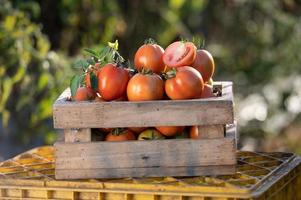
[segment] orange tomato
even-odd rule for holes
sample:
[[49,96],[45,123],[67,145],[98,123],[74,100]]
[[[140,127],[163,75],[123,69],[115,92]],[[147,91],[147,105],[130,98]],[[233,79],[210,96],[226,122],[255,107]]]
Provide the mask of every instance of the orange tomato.
[[192,126],[190,129],[189,135],[190,133],[190,138],[194,139],[198,139],[199,137],[199,133],[198,126]]
[[164,51],[164,49],[160,46],[156,44],[145,44],[141,46],[137,51],[134,58],[134,63],[137,70],[141,72],[142,68],[151,70],[152,72],[156,73],[160,73],[164,71],[165,66],[163,62],[162,58]]
[[200,72],[203,78],[204,82],[208,82],[213,75],[215,70],[215,64],[212,56],[209,51],[203,50],[197,50],[196,58],[192,65],[192,66]]
[[134,133],[129,130],[125,130],[120,133],[116,134],[111,131],[109,134],[108,133],[105,139],[107,141],[121,141],[134,140],[136,139]]
[[104,65],[98,74],[98,91],[103,99],[107,101],[118,99],[126,95],[126,91],[127,85],[128,82],[130,77],[129,72],[125,69],[121,67],[117,67],[116,64],[109,63],[109,64]]
[[83,87],[79,87],[76,92],[75,99],[77,101],[83,101],[92,100],[96,97],[96,93],[90,88]]
[[127,90],[127,96],[129,101],[142,101],[155,100],[159,100],[163,98],[164,94],[164,83],[160,76],[156,74],[145,74],[137,73],[132,77],[128,83]]
[[213,87],[211,85],[205,84],[204,85],[204,89],[201,95],[201,98],[207,98],[214,97],[215,96],[213,92]]
[[183,126],[157,126],[159,127],[155,127],[158,131],[164,135],[169,137],[170,136],[174,136],[178,134],[178,133],[182,133],[185,127]]
[[139,134],[143,131],[147,129],[147,127],[129,127],[128,129],[136,134]]
[[201,75],[197,70],[193,68],[188,66],[186,66],[182,67],[176,68],[175,76],[166,80],[165,85],[165,91],[167,95],[170,99],[176,100],[187,99],[192,99],[199,98],[202,92],[204,87],[204,83]]

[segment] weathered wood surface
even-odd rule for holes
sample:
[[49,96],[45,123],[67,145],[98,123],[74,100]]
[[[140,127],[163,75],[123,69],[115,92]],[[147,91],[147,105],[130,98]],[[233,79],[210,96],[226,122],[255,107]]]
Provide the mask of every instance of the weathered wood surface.
[[85,129],[65,129],[64,132],[64,139],[66,143],[83,142],[90,142],[92,141],[91,134],[91,129],[87,128]]
[[149,177],[172,176],[189,176],[212,175],[220,175],[235,174],[235,165],[221,165],[219,166],[207,166],[185,167],[161,167],[139,168],[122,168],[100,169],[75,169],[71,170],[67,169],[56,169],[55,173],[56,179],[81,179],[86,178],[84,179],[101,178],[110,178],[133,177]]
[[137,141],[113,142],[74,143],[58,143],[55,145],[56,149],[56,161],[57,169],[64,168],[74,169],[105,168],[128,168],[132,167],[175,166],[194,166],[223,164],[227,165],[235,163],[233,148],[235,143],[233,138],[223,138],[221,139],[211,139],[197,140],[189,139],[177,140],[173,139],[167,140]]
[[228,124],[233,123],[234,118],[233,109],[233,103],[232,82],[221,82],[216,84],[222,84],[222,96],[204,99],[178,100],[164,100],[154,101],[132,102],[91,102],[87,101],[81,102],[76,102],[66,101],[66,97],[70,95],[67,90],[60,96],[53,106],[53,110],[54,128],[72,128],[125,127],[139,127],[162,126],[178,126],[201,125],[207,125]]
[[203,126],[198,126],[199,135],[199,139],[206,139],[223,138],[225,135],[225,125],[207,125]]
[[[227,134],[225,138],[211,139],[179,139],[140,141],[108,142],[94,142],[66,143],[58,142],[55,144],[56,168],[56,178],[61,179],[68,178],[72,179],[79,178],[106,178],[136,176],[186,176],[216,174],[226,174],[232,172],[236,162],[236,149],[235,134],[227,130]],[[210,173],[211,166],[230,166],[223,171],[223,167],[219,168],[212,168],[212,173]]]

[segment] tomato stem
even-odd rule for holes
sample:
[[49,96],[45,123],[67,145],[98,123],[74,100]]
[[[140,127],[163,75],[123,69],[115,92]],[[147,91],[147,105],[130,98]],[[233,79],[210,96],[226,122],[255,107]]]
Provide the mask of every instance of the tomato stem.
[[114,128],[112,131],[112,135],[118,136],[122,134],[125,130],[125,128]]
[[203,49],[205,45],[205,38],[197,36],[194,36],[192,39],[192,44],[193,42],[198,49]]
[[143,67],[142,68],[142,69],[140,73],[145,75],[149,74],[147,75],[152,75],[153,73],[153,71],[147,68]]
[[149,38],[145,40],[144,43],[145,44],[157,44],[157,43],[153,38]]
[[172,69],[164,73],[162,73],[162,76],[165,80],[173,78],[176,76],[177,70],[174,68],[172,68]]

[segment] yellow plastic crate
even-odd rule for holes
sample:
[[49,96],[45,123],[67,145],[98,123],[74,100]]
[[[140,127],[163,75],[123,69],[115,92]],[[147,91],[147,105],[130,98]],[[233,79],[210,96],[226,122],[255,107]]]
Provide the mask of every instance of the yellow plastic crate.
[[103,179],[95,179],[76,181],[56,181],[54,178],[54,161],[53,148],[47,146],[34,149],[24,153],[4,162],[0,163],[0,199],[50,199],[67,200],[71,199],[86,200],[99,200],[103,199],[116,200],[179,200],[244,199],[278,199],[297,200],[301,199],[301,158],[289,153],[259,153],[242,151],[237,153],[238,160],[237,171],[235,175],[203,177],[170,177],[148,178]]

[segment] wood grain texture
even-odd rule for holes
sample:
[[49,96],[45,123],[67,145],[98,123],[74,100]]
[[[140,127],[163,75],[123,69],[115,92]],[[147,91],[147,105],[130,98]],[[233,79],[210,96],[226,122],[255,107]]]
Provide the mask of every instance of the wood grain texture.
[[235,165],[222,165],[218,166],[208,166],[186,167],[162,167],[140,168],[123,168],[101,169],[102,170],[96,169],[77,169],[73,170],[65,169],[56,169],[55,174],[56,179],[81,179],[84,177],[88,179],[97,178],[110,178],[133,177],[149,177],[172,176],[197,176],[204,175],[202,176],[209,175],[227,175],[235,173]]
[[167,167],[174,166],[190,166],[213,165],[223,164],[226,165],[234,164],[236,162],[234,149],[235,141],[231,138],[221,138],[223,139],[194,140],[190,139],[174,140],[176,139],[167,140],[137,141],[115,142],[104,142],[82,143],[58,143],[55,145],[57,158],[56,161],[56,169],[63,169],[67,168],[72,169],[106,168],[154,167],[159,166]]
[[202,126],[198,126],[199,135],[199,139],[208,139],[221,138],[225,137],[225,125],[206,125]]
[[173,126],[206,125],[226,124],[233,123],[233,105],[232,82],[221,82],[216,84],[222,84],[222,96],[218,97],[203,99],[181,100],[173,101],[169,100],[134,102],[88,102],[90,101],[76,102],[66,101],[65,97],[70,96],[67,89],[53,105],[53,112],[54,128],[72,128],[125,127],[139,127],[162,126]]
[[83,129],[64,129],[64,140],[66,143],[83,142],[90,142],[92,141],[91,134],[91,129],[87,128]]
[[[55,143],[56,169],[56,178],[60,179],[69,178],[67,179],[84,178],[110,178],[134,176],[183,176],[225,174],[232,172],[236,162],[236,150],[235,133],[227,132],[226,138],[196,140],[190,139],[175,139],[163,140],[141,141],[109,142],[97,142],[65,143],[59,142]],[[215,168],[212,166],[221,166],[227,166],[224,171],[219,168]],[[213,169],[217,169],[215,172]]]

